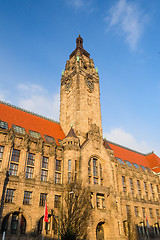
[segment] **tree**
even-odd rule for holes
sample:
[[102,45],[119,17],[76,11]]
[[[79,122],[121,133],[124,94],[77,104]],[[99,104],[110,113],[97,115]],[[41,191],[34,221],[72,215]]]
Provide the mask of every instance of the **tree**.
[[88,221],[91,215],[91,210],[90,193],[89,189],[85,187],[83,187],[81,183],[70,183],[66,185],[64,192],[65,192],[64,197],[64,204],[62,201],[62,204],[60,216],[60,235],[62,240],[76,240],[83,239],[83,240],[87,239],[87,233]]

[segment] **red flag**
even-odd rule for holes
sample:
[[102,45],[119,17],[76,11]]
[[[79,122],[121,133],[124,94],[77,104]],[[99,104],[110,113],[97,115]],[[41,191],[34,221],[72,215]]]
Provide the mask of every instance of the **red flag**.
[[48,222],[48,213],[47,206],[47,202],[45,200],[45,207],[44,218],[44,222]]

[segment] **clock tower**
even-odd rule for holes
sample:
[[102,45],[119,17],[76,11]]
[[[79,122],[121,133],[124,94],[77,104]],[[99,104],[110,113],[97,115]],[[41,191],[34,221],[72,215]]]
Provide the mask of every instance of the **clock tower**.
[[81,145],[86,139],[86,134],[90,131],[93,126],[96,126],[102,136],[101,112],[100,101],[99,81],[98,70],[94,66],[93,59],[90,58],[90,54],[83,48],[83,40],[80,35],[76,40],[76,49],[72,52],[68,61],[66,62],[65,71],[62,72],[61,82],[60,105],[60,124],[65,134],[67,135],[72,125],[76,135],[80,138]]

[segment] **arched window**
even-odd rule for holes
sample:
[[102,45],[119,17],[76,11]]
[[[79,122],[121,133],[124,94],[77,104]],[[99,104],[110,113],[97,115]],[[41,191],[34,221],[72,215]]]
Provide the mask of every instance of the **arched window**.
[[7,231],[11,233],[12,234],[25,234],[26,226],[26,221],[23,215],[19,212],[13,212],[15,213],[11,213],[5,216],[3,220],[2,225],[1,231],[3,234],[4,230],[6,233]]
[[104,240],[104,234],[103,223],[102,222],[98,224],[96,228],[96,240]]
[[102,165],[100,161],[97,157],[93,157],[89,160],[88,165],[88,181],[90,185],[91,183],[95,185],[103,185],[103,178],[102,169]]
[[[45,223],[45,230],[47,235],[51,235],[53,232],[56,236],[57,232],[57,222],[54,216],[49,214],[48,217],[48,223]],[[43,220],[44,216],[42,217],[41,217],[38,223],[38,234],[42,234],[43,226],[44,222]]]

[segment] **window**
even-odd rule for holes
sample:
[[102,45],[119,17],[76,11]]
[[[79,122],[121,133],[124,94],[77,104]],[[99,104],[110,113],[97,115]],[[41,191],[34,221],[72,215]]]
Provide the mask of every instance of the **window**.
[[100,198],[97,194],[96,198],[96,202],[97,208],[100,208]]
[[26,178],[28,178],[32,179],[33,178],[34,166],[35,154],[29,153],[28,154],[27,164],[26,171]]
[[71,160],[68,160],[68,171],[71,171]]
[[71,160],[68,160],[68,181],[70,184],[71,180]]
[[[12,234],[17,234],[18,227],[18,223],[20,223],[20,230],[19,228],[20,232],[18,233],[23,234],[25,234],[26,226],[26,221],[23,215],[22,215],[18,212],[14,212],[10,214],[8,214],[6,215],[3,220],[2,225],[1,231],[4,232],[8,229],[8,231]],[[12,239],[11,235],[9,238]]]
[[40,193],[40,200],[39,205],[41,206],[45,206],[45,202],[47,199],[47,194],[43,193]]
[[97,159],[93,158],[93,176],[96,177],[98,176],[98,172]]
[[20,152],[19,150],[13,149],[12,154],[11,161],[10,165],[9,174],[15,176],[17,175],[18,168],[18,164],[19,160]]
[[14,195],[15,190],[13,189],[7,189],[5,201],[7,203],[13,203]]
[[152,196],[154,199],[154,192],[152,182],[150,185],[151,189]]
[[56,165],[55,170],[60,172],[61,170],[61,161],[56,159]]
[[105,209],[105,197],[102,197],[102,208]]
[[61,161],[56,159],[55,166],[55,183],[57,184],[61,184]]
[[44,135],[44,137],[46,141],[47,142],[51,143],[55,143],[55,141],[54,137],[48,136],[49,135]]
[[1,167],[2,160],[3,156],[3,152],[4,148],[3,146],[0,146],[0,169]]
[[128,216],[130,213],[130,205],[126,205],[126,210]]
[[141,196],[140,181],[138,180],[137,179],[137,184],[139,196]]
[[57,184],[61,184],[61,173],[57,173],[56,171],[55,176],[55,183]]
[[122,176],[122,180],[123,188],[123,192],[126,196],[126,185],[125,178],[126,177]]
[[28,153],[28,157],[27,164],[28,165],[34,166],[35,155],[36,154]]
[[24,195],[23,202],[24,205],[30,205],[31,197],[32,192],[26,191],[24,191]]
[[149,213],[151,218],[153,218],[153,213],[152,208],[149,208]]
[[0,121],[0,128],[7,129],[8,129],[8,123],[3,121]]
[[35,168],[27,166],[26,171],[26,178],[32,179],[33,177],[33,169]]
[[134,195],[133,180],[134,179],[130,178],[130,182],[131,194]]
[[134,168],[137,168],[138,170],[139,166],[139,165],[135,163],[132,164],[136,167]]
[[43,169],[41,171],[41,181],[47,181],[47,179],[48,171]]
[[75,181],[77,178],[77,171],[78,169],[77,160],[75,160]]
[[146,216],[145,209],[146,208],[142,207],[142,211],[143,217],[144,219]]
[[71,181],[71,172],[68,172],[68,183],[72,182]]
[[138,207],[136,205],[134,208],[135,212],[135,216],[138,217]]
[[18,165],[13,163],[10,164],[9,175],[17,176]]
[[3,156],[4,147],[2,146],[0,146],[0,160],[2,160]]
[[132,165],[129,161],[125,160],[126,163],[130,168]]
[[88,181],[89,183],[93,183],[95,185],[103,185],[103,170],[102,165],[99,159],[95,157],[93,157],[89,160],[88,165]]
[[124,164],[123,160],[119,158],[116,158],[119,163]]
[[88,165],[88,174],[90,177],[91,173],[91,160],[89,160]]
[[29,129],[30,136],[36,138],[40,138],[41,137],[40,133],[30,130]]
[[17,162],[18,164],[19,160],[20,152],[21,151],[14,149],[13,148],[11,161],[13,162]]
[[47,181],[48,169],[48,157],[44,157],[43,155],[42,162],[41,177],[41,181]]
[[148,198],[147,183],[145,181],[144,183],[144,188],[146,197]]
[[159,209],[156,209],[156,214],[158,220],[159,218]]
[[13,128],[15,132],[23,134],[25,134],[25,129],[21,127],[14,125],[12,125]]
[[157,191],[158,194],[159,192],[159,185],[156,185]]
[[48,169],[48,157],[44,157],[43,155],[42,162],[42,168],[44,168]]
[[60,206],[61,200],[61,196],[59,195],[55,195],[54,207],[57,208],[61,207]]
[[101,209],[105,209],[105,198],[104,194],[102,194],[98,193],[96,196],[96,202],[97,208]]

